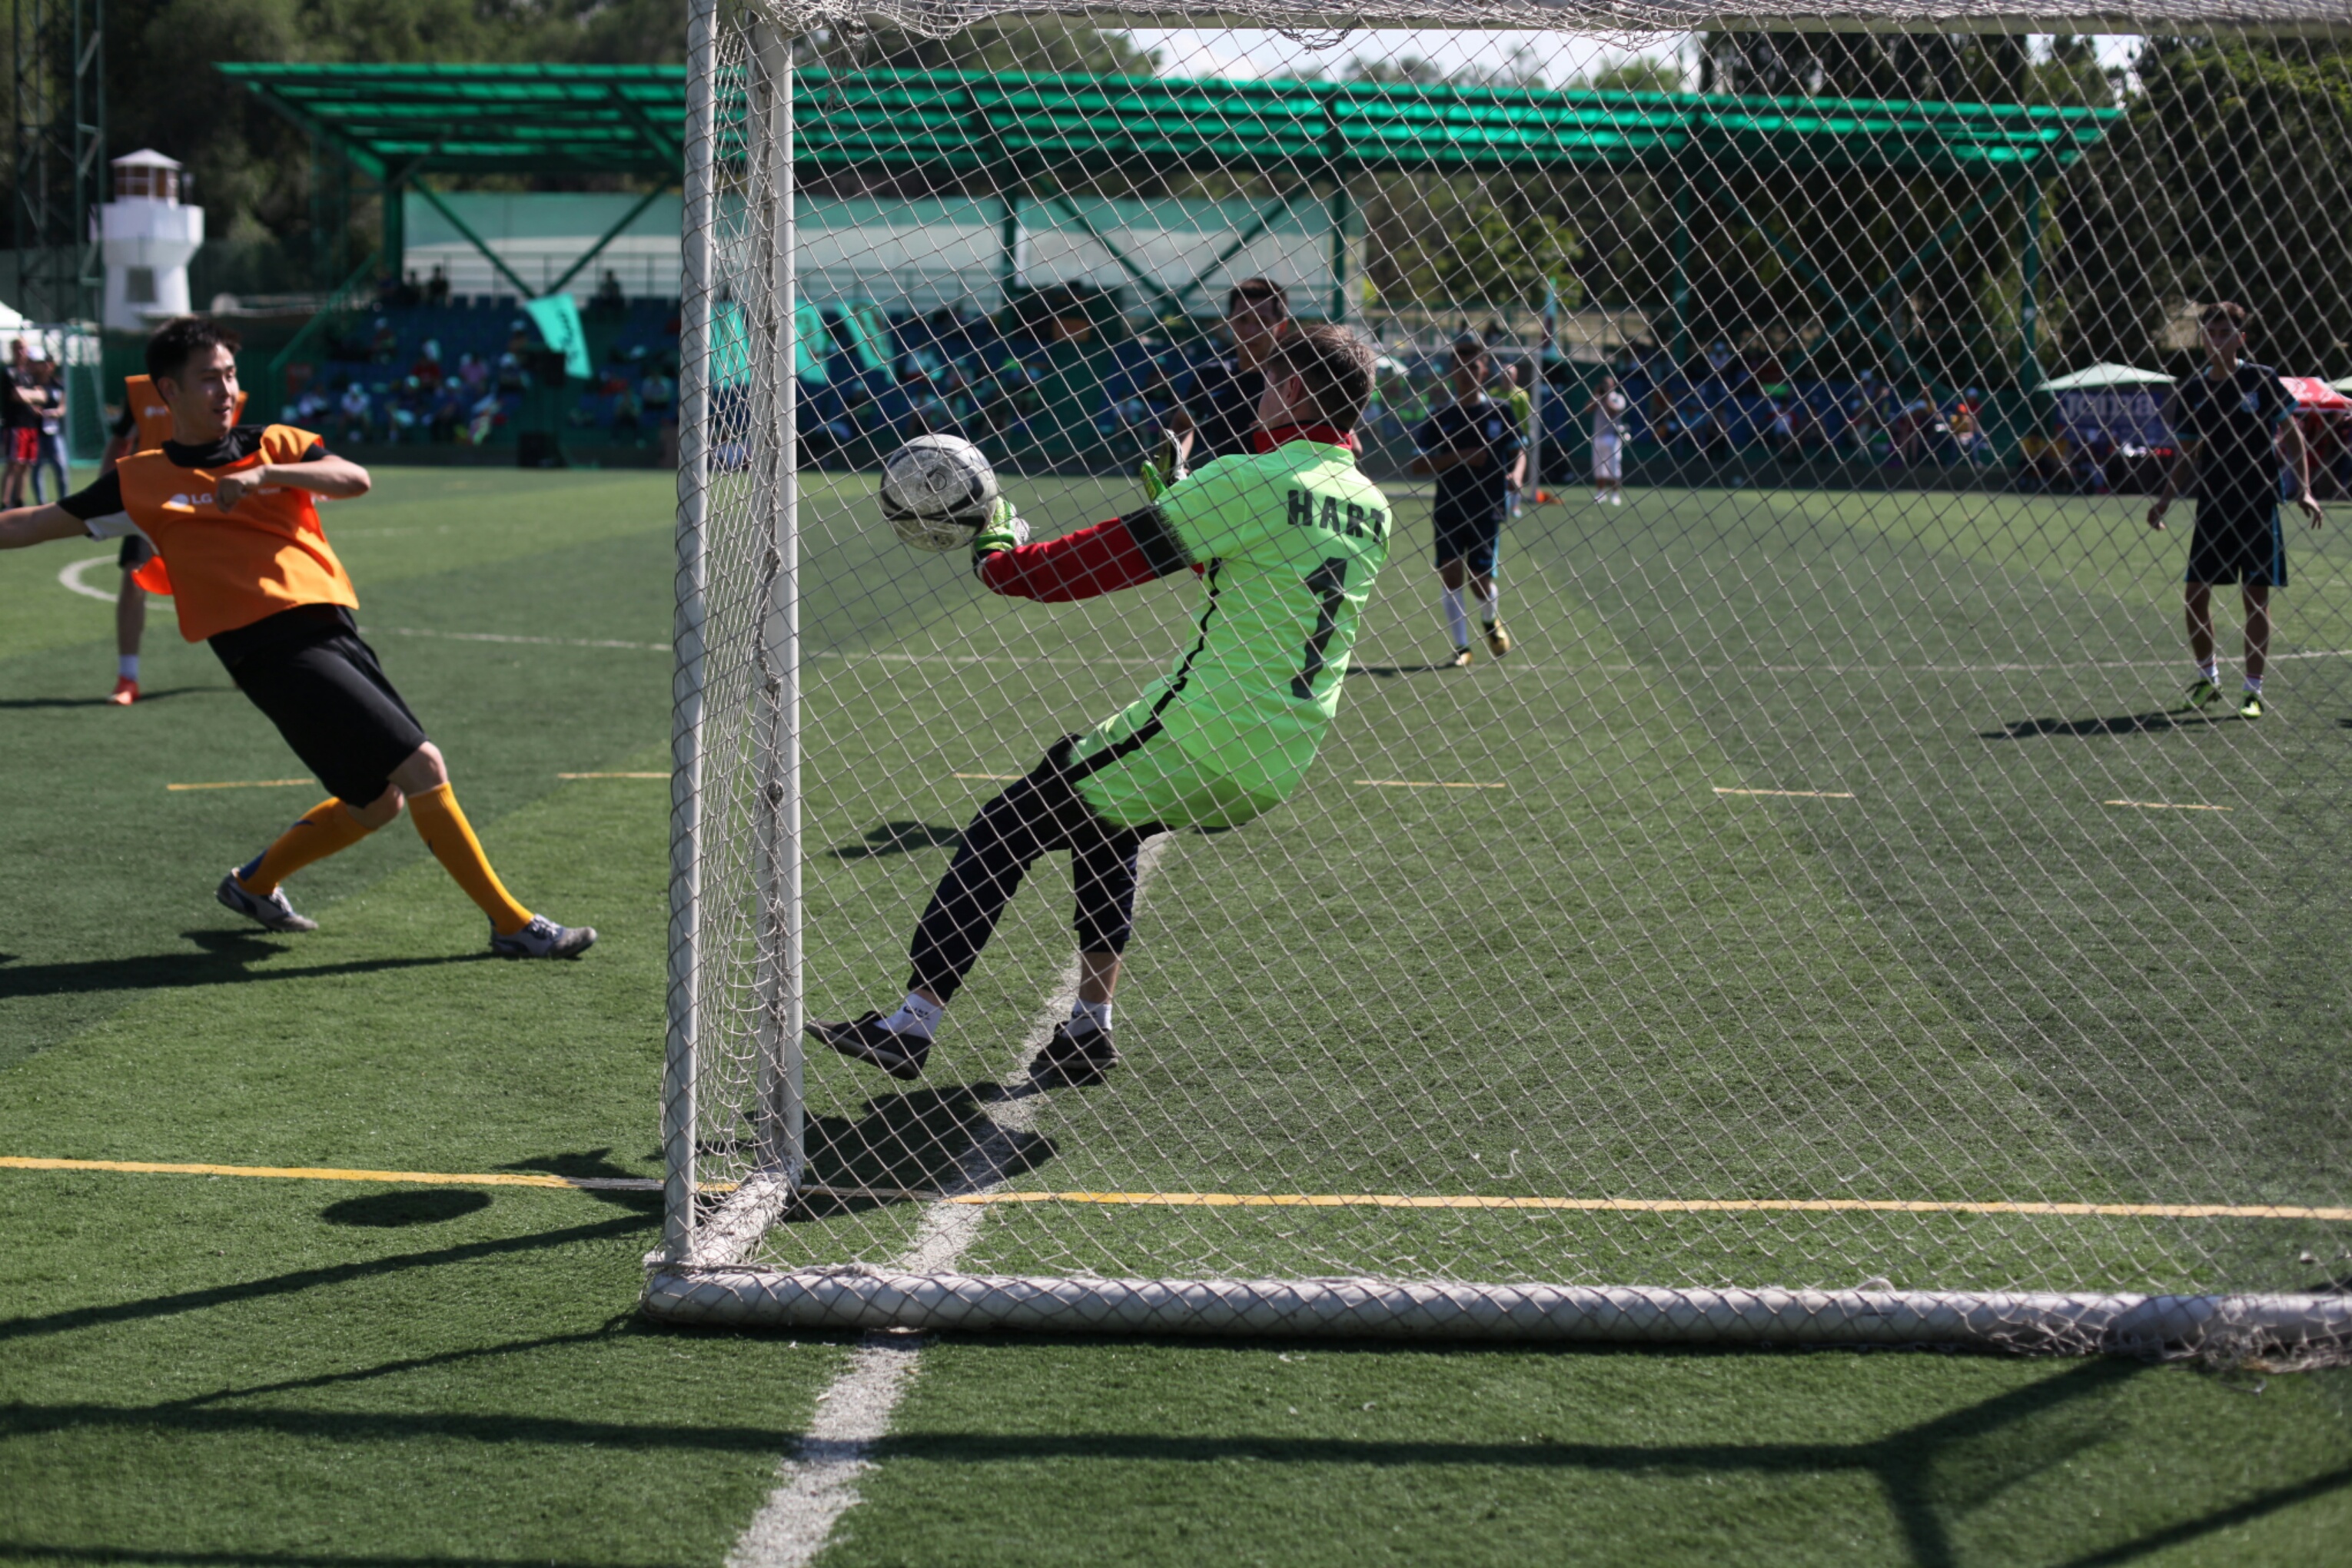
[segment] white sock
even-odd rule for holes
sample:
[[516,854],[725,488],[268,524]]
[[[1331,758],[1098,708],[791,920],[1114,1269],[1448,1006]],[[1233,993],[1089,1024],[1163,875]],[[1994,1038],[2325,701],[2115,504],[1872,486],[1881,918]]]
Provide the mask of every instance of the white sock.
[[136,680],[139,675],[140,656],[136,654],[118,656],[118,670],[120,678]]
[[2206,662],[2199,667],[2201,678],[2207,680],[2218,682],[2220,673],[2218,660]]
[[1077,1000],[1074,1004],[1069,1022],[1074,1026],[1089,1021],[1093,1027],[1108,1033],[1111,1026],[1112,1004],[1108,1002],[1094,1003]]
[[942,1005],[928,1001],[909,992],[898,1011],[883,1021],[883,1026],[895,1033],[913,1036],[927,1040],[931,1039],[944,1009]]
[[2259,695],[2263,689],[2263,677],[2249,675],[2243,679],[2243,687],[2245,691]]
[[1496,584],[1490,595],[1477,600],[1482,623],[1489,627],[1498,621],[1499,594],[1499,584]]
[[1456,648],[1466,648],[1469,645],[1469,632],[1461,589],[1448,588],[1444,590],[1442,596],[1443,608],[1449,632]]

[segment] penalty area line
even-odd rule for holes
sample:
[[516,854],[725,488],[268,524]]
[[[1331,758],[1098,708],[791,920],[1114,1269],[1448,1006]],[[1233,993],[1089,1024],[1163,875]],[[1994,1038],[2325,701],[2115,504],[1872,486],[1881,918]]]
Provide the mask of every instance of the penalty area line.
[[313,781],[308,777],[274,780],[182,783],[167,783],[164,787],[170,792],[206,791],[230,789],[290,787],[312,784]]
[[1505,783],[1491,783],[1360,779],[1351,782],[1357,786],[1369,787],[1422,789],[1463,789],[1502,790],[1508,788]]
[[2100,802],[2104,806],[2154,810],[2230,812],[2235,809],[2225,805],[2197,804],[2160,803],[2122,799],[2112,799]]
[[[798,1190],[805,1196],[929,1203],[935,1205],[933,1230],[956,1208],[1029,1205],[1159,1207],[1357,1207],[1410,1209],[1551,1211],[1634,1214],[1842,1213],[2189,1219],[2296,1220],[2352,1224],[2352,1206],[1875,1199],[1692,1199],[1456,1194],[1244,1194],[1167,1192],[1012,1191],[985,1183],[1001,1179],[1004,1151],[997,1146],[1003,1134],[1034,1118],[1034,1105],[1024,1096],[1003,1103],[967,1161],[966,1184],[983,1184],[971,1190],[934,1191],[811,1184]],[[0,1169],[210,1176],[404,1185],[478,1185],[598,1191],[660,1191],[664,1184],[653,1177],[574,1177],[538,1172],[452,1173],[0,1156]],[[918,1243],[913,1258],[939,1272],[951,1266],[971,1235],[951,1223],[946,1235]],[[1074,992],[1075,977],[1066,973],[1046,1012],[1055,1016],[1024,1045],[1024,1055],[1041,1044]],[[735,1183],[702,1183],[705,1193],[731,1192]]]

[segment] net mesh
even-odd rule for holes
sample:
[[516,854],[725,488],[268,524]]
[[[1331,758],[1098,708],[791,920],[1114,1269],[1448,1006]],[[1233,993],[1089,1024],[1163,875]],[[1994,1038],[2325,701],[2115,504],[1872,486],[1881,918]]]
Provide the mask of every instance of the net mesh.
[[[2352,58],[2312,6],[2157,6],[2082,32],[1969,31],[1937,7],[1872,6],[1862,32],[1671,6],[1250,6],[1190,23],[971,5],[752,13],[714,23],[706,52],[711,195],[690,202],[681,574],[680,964],[674,973],[673,1164],[698,1183],[700,1262],[948,1276],[2311,1296],[2352,1278],[2342,920],[2352,595],[2339,535],[2278,497],[2343,495],[2352,312],[2341,261],[2352,219]],[[1362,606],[1337,713],[1302,784],[1257,818],[1150,837],[1113,1025],[1122,1061],[1100,1088],[1038,1088],[1028,1071],[1076,986],[1068,857],[1040,858],[908,1083],[799,1039],[800,1024],[898,1006],[912,931],[978,809],[1184,660],[1212,593],[1192,572],[1062,604],[992,595],[966,559],[899,545],[875,500],[880,457],[923,431],[974,440],[1041,540],[1143,508],[1139,466],[1188,423],[1209,449],[1255,391],[1254,342],[1222,319],[1244,278],[1271,279],[1298,324],[1339,320],[1380,353],[1359,462],[1394,514],[1389,554]],[[2218,700],[2192,707],[2181,584],[2193,534],[2221,647]],[[2198,308],[2228,299],[2252,313],[2245,376],[2211,376]],[[2246,595],[2279,555],[2259,716],[2244,713]],[[1467,561],[1466,626],[1446,619],[1440,558]],[[1505,653],[1477,597],[1490,535]],[[2153,531],[2152,491],[2192,485]]]

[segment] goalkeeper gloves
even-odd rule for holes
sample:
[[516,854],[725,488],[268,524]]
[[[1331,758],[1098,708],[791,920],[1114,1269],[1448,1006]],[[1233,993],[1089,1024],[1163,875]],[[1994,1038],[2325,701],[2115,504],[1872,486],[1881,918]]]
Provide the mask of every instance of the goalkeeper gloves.
[[975,573],[982,566],[990,555],[1016,549],[1026,543],[1030,536],[1030,526],[1017,513],[1010,500],[1000,495],[992,503],[971,539],[971,552]]

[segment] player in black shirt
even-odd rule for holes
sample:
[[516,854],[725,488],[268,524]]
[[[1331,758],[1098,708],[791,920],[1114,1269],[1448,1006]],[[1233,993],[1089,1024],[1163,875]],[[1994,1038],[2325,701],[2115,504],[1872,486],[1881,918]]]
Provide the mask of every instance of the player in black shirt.
[[1450,375],[1454,401],[1433,412],[1415,432],[1416,455],[1410,471],[1437,476],[1433,517],[1435,563],[1443,584],[1442,606],[1455,651],[1449,664],[1457,669],[1472,664],[1469,630],[1461,592],[1466,579],[1478,599],[1485,639],[1497,659],[1508,654],[1512,642],[1500,622],[1496,571],[1500,532],[1511,489],[1519,480],[1524,464],[1524,442],[1517,418],[1485,391],[1491,365],[1485,342],[1467,331],[1454,341]]
[[2248,312],[2233,302],[2206,305],[2199,318],[2209,363],[2176,389],[2168,414],[2180,452],[2147,516],[2150,527],[2160,531],[2173,497],[2185,490],[2199,503],[2185,580],[2186,618],[2198,676],[2186,699],[2190,709],[2208,706],[2221,696],[2210,607],[2212,584],[2241,584],[2245,617],[2242,718],[2259,719],[2270,629],[2269,593],[2288,583],[2284,538],[2278,515],[2282,455],[2298,503],[2314,530],[2322,526],[2325,515],[2310,491],[2307,448],[2293,415],[2294,404],[2274,371],[2243,359]]
[[1171,483],[1183,473],[1221,457],[1254,452],[1252,436],[1258,426],[1257,406],[1265,387],[1262,367],[1276,344],[1292,326],[1286,291],[1267,278],[1250,278],[1235,283],[1227,295],[1225,325],[1232,353],[1197,369],[1192,392],[1165,419],[1168,449],[1163,452],[1161,478]]

